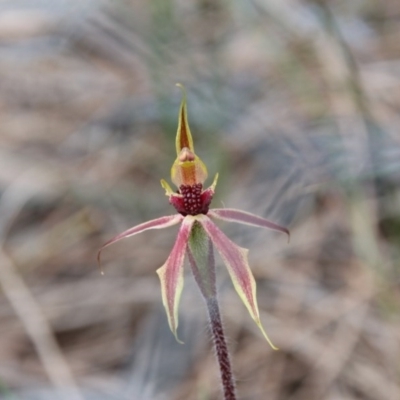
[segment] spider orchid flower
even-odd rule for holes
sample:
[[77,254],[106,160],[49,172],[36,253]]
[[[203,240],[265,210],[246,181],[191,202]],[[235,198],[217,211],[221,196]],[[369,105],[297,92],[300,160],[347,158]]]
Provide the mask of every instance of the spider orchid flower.
[[197,264],[196,252],[203,251],[213,259],[213,245],[215,246],[227,268],[235,288],[253,319],[272,348],[277,349],[272,343],[264,330],[260,320],[256,297],[256,284],[248,263],[247,256],[248,250],[235,245],[213,222],[219,220],[233,222],[280,231],[289,235],[288,229],[256,215],[236,209],[222,208],[209,209],[214,193],[218,177],[217,173],[211,186],[204,190],[203,185],[207,178],[207,168],[201,160],[195,153],[193,141],[188,122],[185,90],[182,85],[177,84],[182,90],[183,96],[180,108],[176,142],[177,157],[171,168],[171,179],[178,191],[173,191],[165,180],[161,180],[161,185],[165,190],[171,204],[176,209],[177,214],[166,216],[151,220],[135,226],[112,238],[101,247],[98,253],[98,260],[100,264],[100,256],[104,248],[118,241],[151,229],[161,229],[180,224],[176,240],[171,252],[165,263],[157,271],[161,284],[163,305],[166,311],[170,328],[178,342],[177,332],[178,322],[178,306],[183,286],[183,270],[185,254],[187,255],[201,292],[205,298],[210,298],[216,295],[214,271],[207,271],[207,266]]

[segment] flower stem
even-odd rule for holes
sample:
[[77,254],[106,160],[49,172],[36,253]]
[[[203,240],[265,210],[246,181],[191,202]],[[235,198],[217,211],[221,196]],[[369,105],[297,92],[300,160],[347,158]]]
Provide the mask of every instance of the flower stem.
[[218,304],[217,297],[211,297],[206,299],[206,301],[214,345],[219,365],[224,395],[224,400],[235,400],[237,399],[236,395],[235,384],[228,350],[225,338],[221,317]]
[[224,400],[236,400],[235,386],[228,349],[226,342],[220,313],[218,303],[216,286],[215,263],[213,248],[213,244],[203,228],[199,223],[195,223],[192,230],[187,251],[188,257],[195,280],[206,303],[207,307],[215,351],[219,365],[224,396]]

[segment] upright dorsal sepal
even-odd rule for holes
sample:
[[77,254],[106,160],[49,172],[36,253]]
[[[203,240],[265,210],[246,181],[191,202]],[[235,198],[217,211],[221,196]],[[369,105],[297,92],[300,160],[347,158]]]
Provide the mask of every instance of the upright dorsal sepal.
[[195,154],[192,136],[190,130],[187,114],[186,93],[184,86],[178,82],[177,86],[181,88],[182,92],[182,100],[180,108],[176,141],[176,145],[177,157],[171,169],[171,180],[179,189],[181,185],[188,185],[203,184],[207,177],[207,168],[198,156]]
[[186,92],[185,88],[182,84],[178,83],[176,85],[181,89],[182,93],[182,99],[180,108],[178,126],[176,140],[176,146],[177,156],[179,156],[183,148],[187,148],[194,154],[194,149],[192,136],[188,122],[187,113],[187,109]]

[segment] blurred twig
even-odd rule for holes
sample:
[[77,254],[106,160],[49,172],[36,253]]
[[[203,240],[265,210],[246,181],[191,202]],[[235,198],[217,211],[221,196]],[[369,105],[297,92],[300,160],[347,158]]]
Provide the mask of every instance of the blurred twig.
[[69,367],[46,319],[35,299],[14,265],[13,261],[8,255],[4,247],[5,234],[9,225],[18,214],[24,205],[32,195],[26,184],[35,178],[31,172],[23,175],[3,192],[0,202],[0,284],[4,293],[24,327],[34,346],[49,378],[55,388],[59,389],[60,399],[73,400],[83,400]]

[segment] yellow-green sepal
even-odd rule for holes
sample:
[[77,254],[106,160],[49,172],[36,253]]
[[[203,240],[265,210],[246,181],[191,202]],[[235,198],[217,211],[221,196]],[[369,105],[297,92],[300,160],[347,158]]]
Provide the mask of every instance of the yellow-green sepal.
[[194,152],[194,148],[193,141],[191,133],[188,122],[187,113],[186,95],[186,91],[183,85],[179,83],[175,84],[182,90],[182,98],[179,115],[179,119],[177,132],[176,139],[176,149],[178,156],[183,148],[187,148]]

